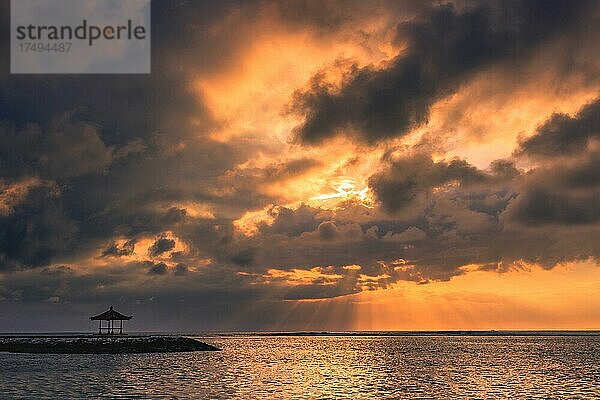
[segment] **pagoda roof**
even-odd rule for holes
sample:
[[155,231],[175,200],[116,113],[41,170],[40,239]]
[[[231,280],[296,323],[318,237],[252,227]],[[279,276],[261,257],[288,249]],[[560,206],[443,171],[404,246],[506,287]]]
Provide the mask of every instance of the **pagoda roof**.
[[90,317],[90,320],[129,320],[133,318],[132,316],[126,316],[114,310],[112,306],[111,306],[109,310],[102,313],[98,315]]

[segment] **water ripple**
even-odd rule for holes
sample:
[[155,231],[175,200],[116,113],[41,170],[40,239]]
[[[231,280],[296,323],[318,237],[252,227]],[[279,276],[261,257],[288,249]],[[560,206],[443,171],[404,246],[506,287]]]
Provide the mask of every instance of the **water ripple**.
[[0,399],[21,398],[52,399],[56,398],[165,399],[179,398],[246,399],[452,399],[458,398],[483,399],[497,398],[528,399],[564,398],[575,399],[600,398],[600,337],[578,337],[320,337],[301,336],[279,337],[217,336],[202,339],[223,349],[219,352],[113,355],[48,355],[0,353]]

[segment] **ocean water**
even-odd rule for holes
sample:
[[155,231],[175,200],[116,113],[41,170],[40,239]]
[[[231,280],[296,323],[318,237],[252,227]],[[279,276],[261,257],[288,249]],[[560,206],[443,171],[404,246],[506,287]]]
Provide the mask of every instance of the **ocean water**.
[[123,399],[356,399],[578,399],[600,399],[600,336],[265,336],[207,336],[199,338],[224,350],[219,352],[121,355],[45,355],[0,353],[0,399],[87,399],[100,398]]

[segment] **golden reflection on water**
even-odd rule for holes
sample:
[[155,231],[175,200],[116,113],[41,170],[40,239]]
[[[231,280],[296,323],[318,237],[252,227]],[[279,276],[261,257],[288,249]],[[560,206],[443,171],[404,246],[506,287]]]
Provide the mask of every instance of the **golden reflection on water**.
[[314,399],[432,398],[441,399],[466,398],[600,398],[600,335],[562,337],[516,337],[404,336],[400,337],[348,336],[227,336],[204,337],[205,341],[221,347],[224,351],[169,354],[114,355],[45,355],[0,353],[2,398],[157,398]]

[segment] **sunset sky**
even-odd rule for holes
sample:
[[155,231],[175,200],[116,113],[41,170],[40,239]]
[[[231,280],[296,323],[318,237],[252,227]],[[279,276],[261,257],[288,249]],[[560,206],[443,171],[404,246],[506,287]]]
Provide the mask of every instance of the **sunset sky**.
[[0,75],[0,331],[95,330],[87,318],[112,306],[135,319],[125,326],[131,330],[385,330],[498,329],[600,329],[600,3],[596,1],[353,1],[284,0],[280,1],[156,1],[152,3],[152,73],[148,75],[11,75],[9,71],[9,1],[0,1],[1,50]]

